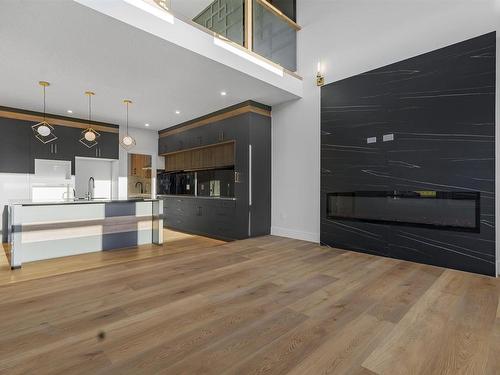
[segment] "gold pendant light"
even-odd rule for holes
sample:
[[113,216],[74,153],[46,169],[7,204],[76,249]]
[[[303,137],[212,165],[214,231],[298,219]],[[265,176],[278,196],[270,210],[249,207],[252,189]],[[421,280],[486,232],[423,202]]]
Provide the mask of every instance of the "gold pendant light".
[[46,89],[51,83],[44,81],[40,81],[39,85],[43,87],[43,121],[36,124],[32,126],[32,129],[36,138],[42,143],[46,144],[53,141],[57,139],[57,137],[54,132],[54,128],[46,120]]
[[135,146],[136,142],[134,138],[130,136],[128,131],[129,119],[129,105],[133,103],[132,102],[131,100],[126,99],[122,101],[126,104],[126,132],[125,136],[121,140],[120,144],[125,150],[129,150]]
[[91,91],[86,91],[85,93],[88,97],[88,109],[89,127],[82,131],[82,137],[79,141],[87,147],[91,148],[97,145],[97,139],[101,135],[94,128],[93,130],[91,123],[92,119],[92,115],[91,98],[96,94]]

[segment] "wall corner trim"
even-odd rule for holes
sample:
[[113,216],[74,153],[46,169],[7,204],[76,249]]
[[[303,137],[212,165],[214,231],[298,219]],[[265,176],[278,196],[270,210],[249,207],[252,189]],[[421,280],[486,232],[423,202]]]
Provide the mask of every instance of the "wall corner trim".
[[273,226],[271,228],[271,234],[277,236],[285,237],[295,239],[313,242],[319,244],[320,240],[320,236],[319,232],[308,232],[281,227]]

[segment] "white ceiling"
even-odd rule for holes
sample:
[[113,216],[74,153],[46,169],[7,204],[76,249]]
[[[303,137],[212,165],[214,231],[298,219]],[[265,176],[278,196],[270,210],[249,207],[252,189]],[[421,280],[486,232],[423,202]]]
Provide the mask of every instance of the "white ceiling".
[[173,13],[182,15],[192,20],[195,17],[209,5],[214,1],[212,0],[170,0],[170,8]]
[[[55,114],[83,118],[87,117],[87,99],[83,91],[90,90],[97,92],[93,102],[93,118],[97,121],[116,123],[124,123],[125,109],[122,100],[129,97],[134,103],[130,109],[130,126],[144,128],[144,123],[150,123],[150,129],[162,129],[249,99],[273,105],[297,98],[285,91],[142,31],[71,1],[63,0],[25,0],[21,1],[0,1],[0,105],[37,111],[41,111],[42,93],[37,81],[45,80],[52,84],[47,90],[47,112]],[[228,96],[221,96],[220,91],[226,91]],[[69,109],[73,110],[72,116],[65,113]],[[180,115],[175,114],[176,110],[182,111]]]

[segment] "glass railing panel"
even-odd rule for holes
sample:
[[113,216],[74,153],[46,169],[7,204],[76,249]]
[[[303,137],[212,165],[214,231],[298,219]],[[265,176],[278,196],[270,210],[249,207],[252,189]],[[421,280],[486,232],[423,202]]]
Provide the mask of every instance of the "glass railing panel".
[[258,54],[274,62],[291,71],[296,71],[296,37],[297,29],[284,19],[265,6],[258,0],[253,0],[253,51]]
[[268,0],[269,3],[278,9],[286,16],[293,21],[296,22],[296,0]]
[[244,44],[244,0],[155,0],[158,4],[167,9],[176,16],[196,23],[211,31],[223,36],[232,41],[241,45]]

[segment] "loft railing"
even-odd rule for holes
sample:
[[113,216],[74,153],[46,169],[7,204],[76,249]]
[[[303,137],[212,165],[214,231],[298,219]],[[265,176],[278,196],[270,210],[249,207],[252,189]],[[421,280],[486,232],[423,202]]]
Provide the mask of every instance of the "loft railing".
[[273,0],[274,5],[266,0],[200,0],[196,1],[176,0],[153,0],[156,4],[178,17],[200,28],[227,39],[244,50],[267,60],[290,72],[296,72],[296,34],[301,28],[295,21],[295,2],[291,0]]

